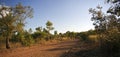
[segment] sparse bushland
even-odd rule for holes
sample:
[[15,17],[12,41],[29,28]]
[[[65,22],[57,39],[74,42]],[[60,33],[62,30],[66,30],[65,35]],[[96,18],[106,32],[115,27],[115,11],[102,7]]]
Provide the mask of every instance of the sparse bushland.
[[[95,27],[95,29],[98,36],[97,36],[99,44],[99,46],[100,50],[98,51],[102,51],[100,52],[105,54],[102,56],[109,57],[119,57],[120,55],[120,35],[119,37],[120,33],[120,17],[119,19],[120,13],[120,9],[119,4],[120,6],[120,1],[118,0],[109,0],[106,2],[113,4],[113,6],[111,6],[105,15],[102,11],[102,7],[98,6],[97,9],[92,9],[91,7],[89,11],[92,15],[91,20],[95,22],[93,24]],[[112,13],[108,15],[107,14],[106,16],[107,13]]]
[[[109,9],[105,15],[102,11],[102,7],[98,6],[97,5],[97,9],[90,8],[89,11],[92,15],[91,19],[93,22],[94,27],[95,25],[95,30],[91,30],[83,32],[72,32],[68,31],[65,33],[60,33],[58,34],[56,30],[54,33],[54,34],[49,33],[54,29],[53,24],[51,21],[47,21],[46,24],[46,28],[38,27],[37,26],[36,31],[33,32],[32,29],[27,30],[29,31],[23,29],[23,28],[25,24],[24,20],[27,19],[23,17],[25,14],[25,17],[32,17],[32,15],[29,15],[29,13],[32,14],[32,8],[28,7],[24,7],[31,10],[28,13],[27,10],[20,4],[16,5],[14,9],[2,6],[4,7],[1,9],[0,10],[0,44],[0,48],[2,51],[2,47],[3,49],[6,48],[2,46],[5,46],[5,44],[7,49],[11,48],[10,47],[11,44],[12,49],[13,48],[19,46],[19,47],[26,46],[31,46],[35,44],[47,44],[53,42],[57,42],[69,40],[80,39],[80,44],[82,44],[78,47],[75,49],[79,52],[76,52],[75,55],[75,57],[77,53],[77,56],[89,57],[87,56],[96,57],[119,57],[120,55],[120,16],[120,1],[118,0],[110,0],[106,1],[109,2],[114,5],[109,8]],[[6,16],[5,16],[2,14],[3,10],[10,11],[10,13],[6,13]],[[71,54],[69,55],[73,54],[75,53],[69,53]],[[112,13],[110,14],[106,15],[108,14],[107,13]],[[75,52],[74,48],[73,51],[74,52]],[[80,50],[83,49],[85,50]],[[78,48],[78,50],[76,49]],[[10,40],[10,43],[9,42]]]
[[[56,30],[53,35],[52,33],[51,35],[50,30],[52,30],[53,29],[52,24],[53,26],[52,22],[48,21],[46,24],[46,28],[38,27],[37,26],[36,31],[33,32],[31,28],[28,30],[21,29],[23,30],[21,31],[15,31],[15,32],[11,37],[9,40],[10,40],[11,49],[12,48],[14,48],[26,46],[31,46],[35,44],[47,44],[49,42],[59,42],[68,40],[72,40],[76,38],[77,34],[76,36],[77,33],[68,31],[68,32],[61,34],[63,33],[59,33],[59,35]],[[0,48],[3,49],[1,48],[5,48],[3,47],[5,42],[5,38],[1,35],[0,37],[1,37],[0,41],[0,45],[2,45]]]

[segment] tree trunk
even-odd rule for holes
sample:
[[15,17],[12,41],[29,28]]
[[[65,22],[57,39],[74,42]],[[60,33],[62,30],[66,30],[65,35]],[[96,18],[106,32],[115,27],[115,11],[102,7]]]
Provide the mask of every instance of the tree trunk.
[[6,41],[6,48],[9,49],[10,49],[10,47],[9,38],[7,36]]

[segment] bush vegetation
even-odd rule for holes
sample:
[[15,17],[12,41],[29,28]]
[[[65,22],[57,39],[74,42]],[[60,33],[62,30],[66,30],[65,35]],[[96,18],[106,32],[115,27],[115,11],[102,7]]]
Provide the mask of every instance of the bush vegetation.
[[[24,30],[25,23],[25,19],[30,18],[32,18],[32,11],[33,9],[29,6],[24,6],[21,4],[20,3],[15,6],[16,7],[11,7],[9,8],[5,6],[2,6],[0,10],[0,45],[5,44],[7,49],[10,49],[10,43],[8,42],[15,43],[19,43],[23,46],[31,46],[32,44],[39,43],[47,41],[58,40],[58,41],[75,39],[79,39],[84,42],[91,42],[92,35],[95,35],[95,38],[97,38],[97,41],[92,40],[93,41],[99,43],[99,47],[101,51],[109,55],[109,54],[113,54],[110,56],[116,57],[120,56],[120,24],[120,0],[107,0],[107,2],[113,5],[108,9],[107,13],[103,13],[102,10],[102,8],[99,4],[95,9],[91,8],[90,7],[89,11],[92,15],[91,19],[93,22],[94,27],[95,25],[95,30],[91,30],[83,32],[72,32],[68,31],[64,33],[59,33],[56,31],[54,31],[54,34],[51,34],[51,31],[54,29],[53,24],[51,21],[47,21],[45,25],[47,26],[45,28],[39,27],[36,28],[35,31],[32,31],[31,27],[29,30]],[[5,17],[2,13],[4,11],[8,11],[11,13],[7,14],[7,12]]]
[[[90,8],[89,11],[92,15],[91,20],[94,21],[93,25],[95,26],[95,30],[98,36],[99,37],[97,37],[100,44],[99,46],[101,51],[107,55],[110,56],[115,57],[119,57],[120,55],[119,56],[120,52],[120,17],[119,19],[120,13],[120,5],[119,7],[120,3],[120,0],[108,0],[106,1],[114,6],[112,6],[110,7],[105,15],[102,11],[102,7],[98,6],[97,5],[97,9],[94,9]],[[107,13],[111,13],[109,14],[107,14]]]

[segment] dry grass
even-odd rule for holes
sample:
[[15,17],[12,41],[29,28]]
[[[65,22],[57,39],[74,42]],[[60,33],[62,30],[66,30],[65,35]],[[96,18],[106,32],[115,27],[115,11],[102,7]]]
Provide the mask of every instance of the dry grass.
[[18,42],[14,43],[10,43],[11,47],[11,48],[15,48],[22,47],[22,44]]
[[111,57],[108,55],[106,56],[105,54],[101,52],[98,46],[98,43],[83,43],[85,42],[81,43],[81,41],[78,46],[73,48],[68,52],[66,52],[62,55],[60,56],[63,57]]
[[0,43],[0,49],[5,49],[5,43]]
[[90,40],[97,42],[98,42],[98,37],[97,39],[98,35],[90,35],[88,36]]

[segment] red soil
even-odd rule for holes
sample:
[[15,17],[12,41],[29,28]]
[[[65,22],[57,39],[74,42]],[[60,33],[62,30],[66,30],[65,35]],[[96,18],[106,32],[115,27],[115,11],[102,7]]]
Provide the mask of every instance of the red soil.
[[41,45],[39,44],[29,47],[23,47],[12,49],[6,50],[8,49],[0,51],[0,57],[60,57],[63,53],[67,52],[72,48],[78,45],[77,42],[78,44],[78,40],[70,40],[68,41],[64,41],[59,43],[55,43],[53,42],[45,45]]

